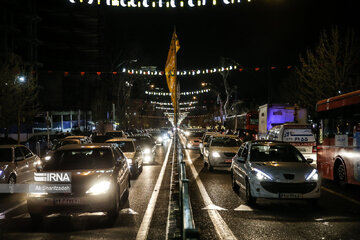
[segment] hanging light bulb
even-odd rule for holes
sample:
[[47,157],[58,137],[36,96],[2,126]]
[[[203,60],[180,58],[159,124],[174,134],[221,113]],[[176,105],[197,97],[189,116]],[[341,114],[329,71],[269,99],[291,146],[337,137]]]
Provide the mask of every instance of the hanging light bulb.
[[189,7],[194,7],[195,5],[193,2],[193,0],[188,0],[188,3]]
[[142,3],[145,8],[148,8],[149,7],[148,0],[143,0],[143,3]]

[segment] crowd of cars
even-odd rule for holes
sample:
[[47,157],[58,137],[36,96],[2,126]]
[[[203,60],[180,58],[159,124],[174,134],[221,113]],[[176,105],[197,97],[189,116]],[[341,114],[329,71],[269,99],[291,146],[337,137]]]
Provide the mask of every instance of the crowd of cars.
[[[31,151],[27,146],[20,144],[12,144],[0,145],[0,182],[12,186],[17,183],[41,184],[41,188],[48,187],[49,177],[61,174],[71,174],[71,192],[44,191],[37,189],[28,193],[27,203],[29,214],[37,223],[46,215],[54,213],[96,212],[100,211],[107,212],[110,217],[117,216],[121,200],[126,199],[129,193],[130,183],[131,178],[137,178],[143,170],[143,164],[150,164],[156,161],[156,143],[162,138],[161,145],[172,136],[169,132],[159,131],[138,132],[112,131],[102,135],[87,136],[83,135],[66,135],[61,138],[52,139],[51,147],[41,157]],[[41,182],[37,182],[39,178],[44,180]]]
[[213,131],[207,131],[203,129],[183,129],[181,133],[184,143],[185,148],[194,150],[198,150],[203,159],[204,166],[210,171],[217,169],[226,169],[230,171],[233,190],[237,193],[243,192],[245,198],[245,202],[250,205],[255,204],[258,198],[273,199],[305,199],[315,205],[320,197],[321,179],[316,168],[316,147],[314,135],[309,127],[297,124],[283,124],[270,130],[266,139],[260,140],[254,139],[244,139],[240,134],[236,135],[230,135]]

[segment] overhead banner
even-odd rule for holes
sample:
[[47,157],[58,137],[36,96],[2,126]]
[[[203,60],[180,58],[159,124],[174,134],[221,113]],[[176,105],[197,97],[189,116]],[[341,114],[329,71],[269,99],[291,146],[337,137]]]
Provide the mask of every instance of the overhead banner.
[[177,82],[176,77],[177,73],[176,66],[177,62],[176,58],[176,54],[180,48],[179,40],[178,39],[176,33],[176,31],[174,30],[171,41],[167,59],[165,67],[165,73],[168,87],[171,94],[171,98],[175,113],[177,110],[177,97],[176,90]]

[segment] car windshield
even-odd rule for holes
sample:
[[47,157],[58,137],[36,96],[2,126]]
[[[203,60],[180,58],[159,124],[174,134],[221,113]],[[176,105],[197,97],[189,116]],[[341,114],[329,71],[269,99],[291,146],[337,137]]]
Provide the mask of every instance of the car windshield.
[[111,136],[99,135],[101,136],[94,136],[92,140],[92,143],[103,143],[107,140],[111,138]]
[[136,139],[137,144],[144,145],[149,145],[153,144],[153,142],[150,137],[131,137],[135,139]]
[[219,138],[213,138],[212,143],[211,141],[211,146],[228,147],[236,147],[240,146],[240,142],[237,140],[233,138],[226,138],[223,137]]
[[134,146],[132,141],[115,141],[117,142],[112,142],[110,143],[114,143],[124,152],[135,152]]
[[299,151],[294,147],[290,145],[252,145],[250,153],[250,157],[251,161],[256,162],[272,162],[270,161],[279,162],[305,162],[305,160]]
[[64,150],[56,151],[51,159],[45,165],[43,170],[66,170],[89,169],[100,169],[111,168],[113,165],[113,159],[111,150],[108,148],[97,148],[95,149],[86,149]]
[[120,137],[119,138],[123,137],[123,132],[108,132],[107,131],[106,136],[116,137]]
[[203,133],[201,132],[191,132],[189,135],[189,137],[202,137],[203,135]]
[[9,148],[0,148],[0,162],[11,162],[12,160],[12,150]]
[[62,141],[58,141],[55,145],[52,145],[54,146],[50,149],[54,151],[55,150],[65,145],[72,144],[78,144],[79,142],[75,140],[60,140]]

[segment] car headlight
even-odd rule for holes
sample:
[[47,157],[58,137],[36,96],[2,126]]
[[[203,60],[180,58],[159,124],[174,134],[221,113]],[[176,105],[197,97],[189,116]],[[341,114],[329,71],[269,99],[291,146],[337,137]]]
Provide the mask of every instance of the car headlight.
[[311,173],[306,177],[306,181],[317,181],[319,177],[318,174],[317,170],[315,169],[313,169]]
[[127,159],[127,163],[130,165],[132,165],[132,159],[128,158]]
[[212,156],[215,158],[219,158],[220,156],[221,155],[217,152],[212,152]]
[[253,170],[253,174],[255,175],[257,179],[261,181],[262,180],[272,180],[272,177],[262,171],[258,169],[254,168]]
[[110,188],[111,182],[107,180],[104,180],[95,184],[87,191],[86,192],[87,194],[96,195],[107,193]]
[[148,148],[145,148],[143,152],[145,154],[150,154],[151,152],[152,151]]
[[158,137],[157,140],[157,141],[162,142],[163,140],[163,138],[162,137]]
[[41,160],[38,160],[33,163],[34,167],[39,166],[43,165],[42,164]]
[[45,161],[49,161],[51,158],[51,156],[45,156],[44,159]]

